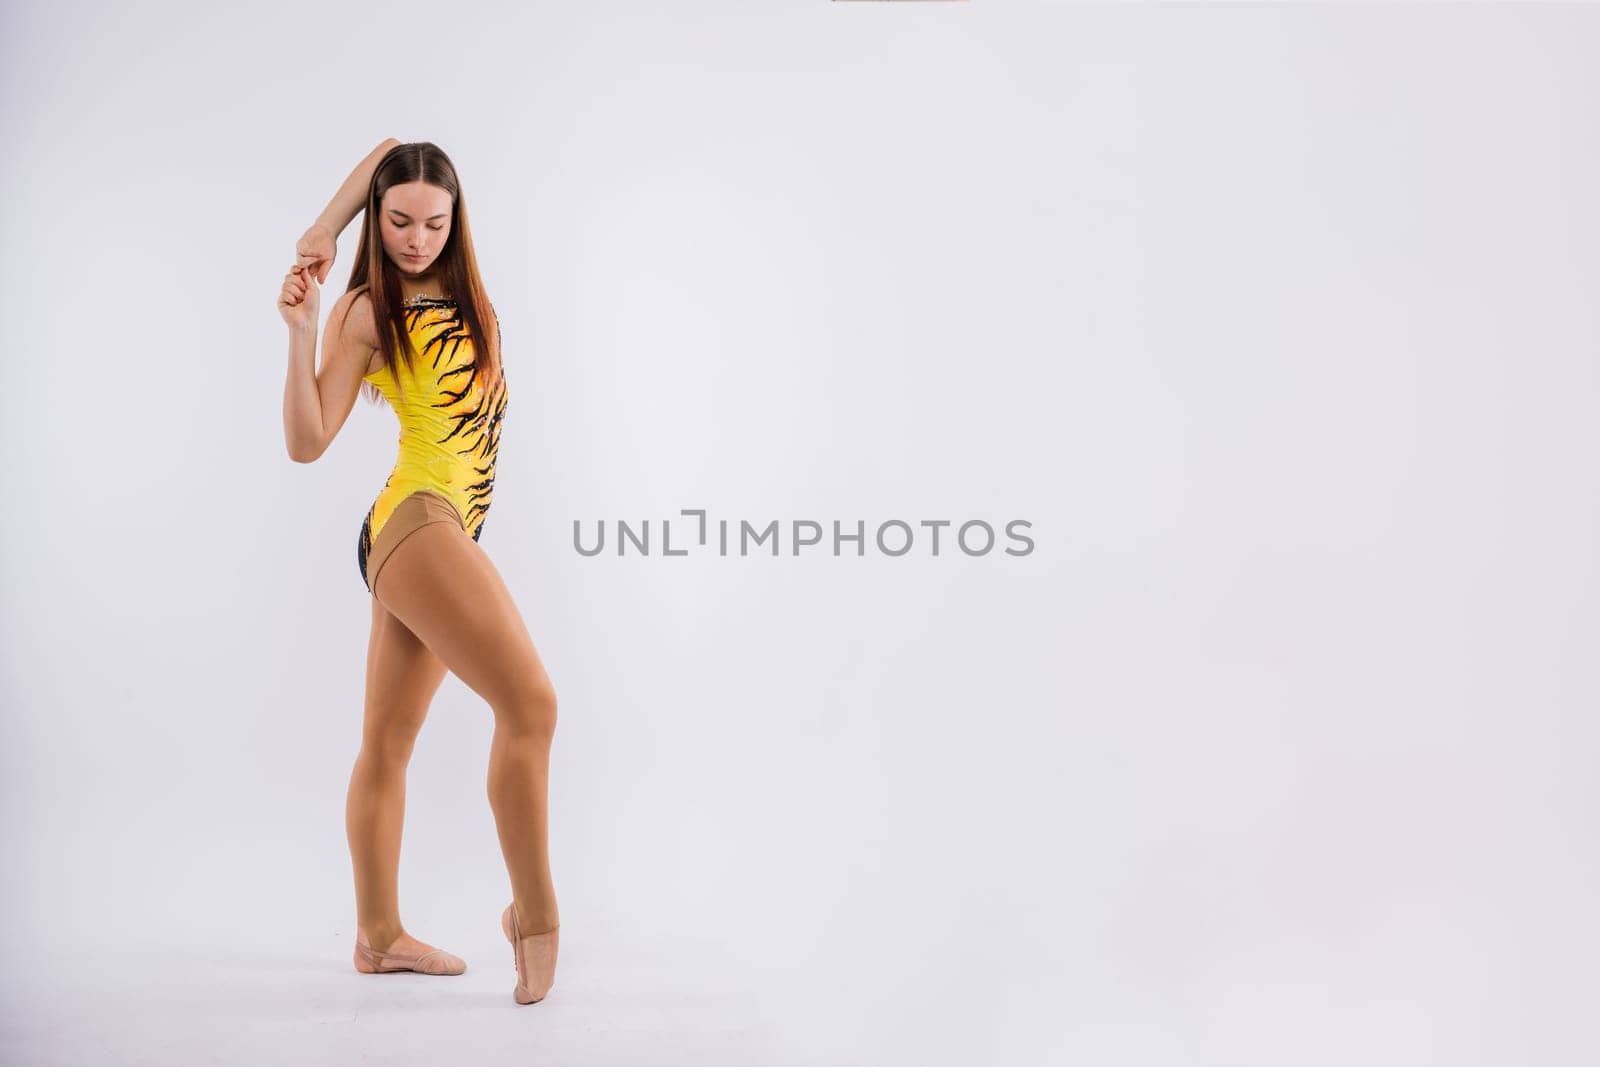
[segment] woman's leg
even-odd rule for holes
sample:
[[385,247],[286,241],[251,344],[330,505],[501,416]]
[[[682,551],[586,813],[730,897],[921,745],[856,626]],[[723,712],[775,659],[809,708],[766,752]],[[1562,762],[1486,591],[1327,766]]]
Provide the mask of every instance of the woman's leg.
[[548,853],[547,788],[549,757],[557,715],[556,694],[522,618],[502,578],[483,549],[457,525],[440,522],[421,526],[398,545],[376,577],[375,597],[494,711],[495,725],[488,770],[488,794],[513,891],[513,901],[523,937],[549,932],[560,924]]
[[347,798],[347,833],[354,871],[358,927],[375,950],[406,951],[408,944],[394,945],[404,932],[399,913],[397,885],[405,799],[406,771],[416,738],[446,671],[444,663],[374,598],[368,652],[362,745],[353,770]]

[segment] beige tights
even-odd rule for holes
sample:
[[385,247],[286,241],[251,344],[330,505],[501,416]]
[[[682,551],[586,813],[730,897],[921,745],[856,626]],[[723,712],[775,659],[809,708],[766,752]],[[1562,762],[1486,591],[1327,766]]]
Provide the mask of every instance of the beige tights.
[[487,702],[496,719],[488,767],[488,792],[523,937],[556,929],[559,917],[548,855],[547,791],[549,758],[556,718],[556,694],[512,597],[484,550],[454,522],[431,522],[406,535],[383,563],[374,581],[362,747],[353,771],[347,801],[347,830],[355,877],[358,923],[377,947],[401,933],[397,886],[405,791],[405,772],[416,737],[447,669]]

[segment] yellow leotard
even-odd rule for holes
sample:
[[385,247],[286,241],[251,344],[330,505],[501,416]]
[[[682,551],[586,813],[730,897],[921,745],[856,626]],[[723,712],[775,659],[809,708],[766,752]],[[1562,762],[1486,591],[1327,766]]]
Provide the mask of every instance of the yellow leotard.
[[399,504],[416,491],[429,490],[452,502],[465,530],[477,541],[491,503],[501,426],[509,397],[503,369],[494,382],[485,381],[464,316],[454,300],[433,298],[408,302],[402,315],[417,352],[409,369],[403,361],[395,368],[403,379],[403,394],[387,365],[363,377],[382,392],[398,419],[400,430],[396,463],[363,522],[358,543],[358,561],[364,583],[372,545]]

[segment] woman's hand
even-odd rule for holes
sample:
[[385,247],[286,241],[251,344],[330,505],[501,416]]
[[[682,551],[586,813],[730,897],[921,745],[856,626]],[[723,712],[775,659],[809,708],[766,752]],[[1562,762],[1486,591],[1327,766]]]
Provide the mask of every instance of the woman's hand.
[[297,267],[306,269],[315,276],[318,283],[324,282],[336,256],[336,239],[332,231],[325,225],[319,222],[311,225],[296,243]]
[[319,321],[320,290],[311,271],[297,264],[286,275],[277,305],[283,319],[291,328],[315,331]]

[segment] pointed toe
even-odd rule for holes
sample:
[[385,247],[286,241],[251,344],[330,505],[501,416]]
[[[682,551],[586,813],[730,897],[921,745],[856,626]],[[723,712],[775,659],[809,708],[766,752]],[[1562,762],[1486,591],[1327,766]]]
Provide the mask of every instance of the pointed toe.
[[[522,934],[513,903],[502,913],[501,922],[503,933],[512,945],[514,952],[514,968],[518,979],[513,991],[514,1001],[521,1005],[535,1004],[543,1000],[553,986],[553,973],[537,987],[529,983],[529,965],[527,943],[537,938],[544,938],[556,930],[528,936]],[[553,970],[554,960],[553,954],[549,959],[549,967]]]

